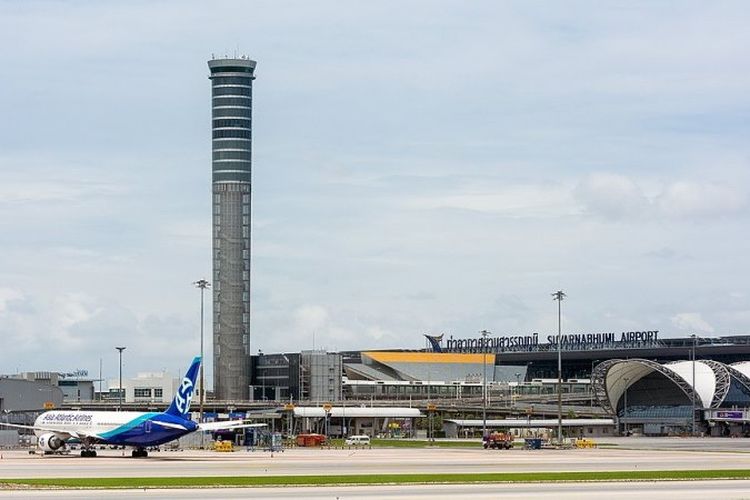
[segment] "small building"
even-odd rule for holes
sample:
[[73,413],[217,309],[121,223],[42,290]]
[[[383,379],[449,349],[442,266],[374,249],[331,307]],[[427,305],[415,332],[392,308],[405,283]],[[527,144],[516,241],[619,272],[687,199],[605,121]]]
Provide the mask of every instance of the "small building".
[[64,402],[87,402],[95,400],[95,389],[94,384],[96,380],[87,378],[77,377],[65,377],[58,380],[58,385],[64,393]]
[[[520,419],[492,419],[486,421],[486,427],[488,431],[506,431],[520,437],[532,436],[537,437],[555,437],[558,426],[558,419],[542,419],[522,418]],[[563,418],[562,425],[564,436],[571,438],[587,438],[612,436],[616,434],[616,427],[614,419],[609,418],[591,419],[571,419]],[[447,438],[473,437],[480,436],[485,425],[485,421],[478,419],[446,419],[443,423],[443,429]]]
[[263,354],[262,352],[251,358],[252,375],[250,391],[251,401],[303,401],[330,402],[342,400],[342,354],[316,350],[297,353]]
[[[8,423],[23,425],[33,425],[36,418],[42,411],[59,408],[63,402],[63,393],[60,388],[45,382],[12,378],[0,378],[0,421]],[[27,434],[32,431],[21,430],[19,434]]]
[[307,432],[314,432],[336,437],[341,437],[351,435],[367,435],[371,437],[383,436],[396,437],[413,437],[415,429],[415,419],[424,416],[419,409],[413,408],[385,407],[359,407],[331,406],[327,412],[325,407],[295,407],[293,411],[295,433]]
[[65,402],[89,402],[95,400],[95,392],[94,383],[98,380],[89,378],[87,370],[77,370],[71,373],[64,373],[44,371],[28,372],[24,372],[10,376],[13,378],[39,382],[59,387],[63,393],[63,398]]
[[[138,373],[136,377],[122,380],[123,398],[124,403],[167,403],[171,401],[179,385],[179,379],[173,377],[166,371],[161,372],[144,372]],[[119,400],[119,379],[113,379],[108,382],[109,391],[105,397],[111,401],[115,401]]]

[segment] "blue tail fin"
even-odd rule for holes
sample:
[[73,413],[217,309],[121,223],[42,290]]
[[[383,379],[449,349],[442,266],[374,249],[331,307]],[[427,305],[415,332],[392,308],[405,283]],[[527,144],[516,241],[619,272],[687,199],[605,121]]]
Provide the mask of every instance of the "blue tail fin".
[[199,369],[201,362],[201,357],[197,356],[193,360],[179,387],[173,400],[166,413],[175,416],[183,418],[187,418],[188,413],[194,390]]

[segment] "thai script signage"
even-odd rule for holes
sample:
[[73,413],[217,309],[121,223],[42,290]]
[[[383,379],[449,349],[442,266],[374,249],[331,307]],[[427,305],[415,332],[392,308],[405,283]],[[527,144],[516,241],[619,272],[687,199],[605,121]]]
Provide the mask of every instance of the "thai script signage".
[[[558,335],[546,335],[546,343],[540,343],[540,333],[533,333],[529,335],[514,335],[495,337],[486,337],[463,339],[454,339],[452,335],[446,341],[446,346],[442,347],[435,337],[428,337],[435,352],[469,352],[473,353],[490,352],[539,351],[557,350]],[[658,336],[658,329],[648,331],[633,331],[617,333],[611,332],[577,334],[579,333],[564,334],[560,336],[560,343],[561,349],[566,351],[577,350],[655,347],[659,345]]]

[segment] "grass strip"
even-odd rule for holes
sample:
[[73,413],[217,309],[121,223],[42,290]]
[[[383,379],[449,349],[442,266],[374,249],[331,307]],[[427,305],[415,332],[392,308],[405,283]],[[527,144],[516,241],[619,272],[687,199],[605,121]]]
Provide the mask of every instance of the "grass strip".
[[324,475],[268,476],[200,477],[145,477],[123,478],[43,478],[21,479],[0,479],[0,487],[23,485],[29,487],[80,488],[164,488],[199,487],[301,486],[334,485],[407,484],[484,483],[518,482],[607,481],[699,480],[724,479],[750,479],[750,469],[726,469],[720,470],[619,471],[491,473],[405,474]]

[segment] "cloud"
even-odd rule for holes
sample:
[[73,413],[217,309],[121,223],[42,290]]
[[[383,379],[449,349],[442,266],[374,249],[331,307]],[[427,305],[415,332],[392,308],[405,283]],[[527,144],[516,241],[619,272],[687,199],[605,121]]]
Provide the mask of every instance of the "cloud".
[[18,290],[10,288],[0,288],[0,317],[7,311],[9,302],[23,298],[23,293]]
[[695,258],[689,254],[678,251],[673,248],[666,246],[660,248],[643,253],[645,257],[666,261],[681,260],[689,260]]
[[670,318],[673,325],[680,330],[684,331],[697,332],[713,333],[715,330],[708,322],[703,319],[700,313],[678,313]]
[[577,210],[570,195],[570,191],[566,186],[549,183],[508,185],[492,187],[497,179],[488,179],[483,187],[475,186],[454,186],[451,194],[435,194],[404,199],[405,208],[415,210],[438,210],[453,209],[495,214],[510,217],[558,217],[575,213]]
[[296,325],[299,332],[304,332],[313,333],[324,327],[328,324],[329,314],[325,307],[318,305],[303,305],[296,310],[294,314]]
[[672,217],[686,218],[720,216],[738,213],[747,206],[747,195],[742,187],[716,183],[701,183],[693,181],[677,181],[667,186],[661,194],[656,197],[655,202],[660,212],[667,216]]
[[260,62],[254,88],[252,303],[251,349],[309,349],[312,330],[318,346],[357,348],[421,347],[423,331],[472,336],[485,327],[495,332],[555,330],[549,293],[559,287],[570,291],[565,323],[583,332],[635,328],[646,322],[668,335],[682,335],[691,317],[669,320],[681,304],[694,303],[717,332],[745,332],[747,301],[716,301],[722,291],[746,289],[750,137],[747,9],[742,2],[691,5],[679,10],[661,3],[583,8],[526,2],[415,2],[409,14],[396,2],[294,2],[294,9],[274,2],[156,3],[49,2],[29,0],[0,6],[0,41],[8,48],[0,80],[0,234],[0,297],[1,373],[20,360],[39,369],[96,364],[100,357],[115,359],[114,344],[127,339],[126,369],[178,368],[195,352],[198,341],[198,294],[190,283],[211,273],[210,96],[206,58],[238,48]]
[[610,218],[641,217],[648,209],[650,203],[639,186],[630,178],[622,174],[606,173],[594,173],[578,184],[574,190],[574,194],[588,212]]
[[[623,174],[603,173],[593,173],[578,184],[574,192],[577,199],[583,206],[587,213],[607,218],[618,219],[695,219],[726,216],[740,213],[747,205],[747,195],[742,187],[738,185],[733,186],[716,182],[676,179],[659,186],[653,181],[646,178],[637,180]],[[643,186],[650,186],[651,195]]]

